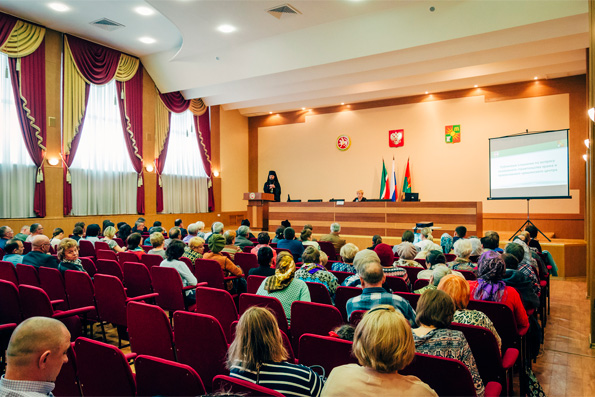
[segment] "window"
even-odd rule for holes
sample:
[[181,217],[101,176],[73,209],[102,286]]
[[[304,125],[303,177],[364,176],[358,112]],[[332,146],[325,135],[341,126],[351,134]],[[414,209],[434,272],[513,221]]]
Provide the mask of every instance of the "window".
[[17,218],[34,217],[33,204],[34,199],[36,168],[25,146],[16,110],[13,91],[8,66],[8,57],[0,52],[0,175],[0,218]]
[[71,167],[73,204],[72,215],[136,214],[136,207],[137,175],[131,163],[124,139],[119,107],[117,103],[117,91],[115,81],[114,80],[102,86],[91,85],[81,139]]
[[171,116],[168,149],[164,170],[161,177],[163,183],[164,199],[164,213],[187,213],[208,212],[208,179],[203,166],[195,127],[193,114],[188,110],[178,114],[172,112]]

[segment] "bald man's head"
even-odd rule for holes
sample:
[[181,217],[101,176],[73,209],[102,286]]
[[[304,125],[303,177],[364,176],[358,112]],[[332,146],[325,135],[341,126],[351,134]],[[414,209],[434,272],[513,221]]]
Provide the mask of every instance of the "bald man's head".
[[66,354],[70,344],[70,333],[60,321],[45,317],[32,317],[22,322],[13,333],[6,352],[7,365],[6,370],[6,378],[13,380],[26,380],[54,382],[59,373],[62,366],[67,360]]
[[44,235],[36,235],[32,240],[32,250],[35,251],[40,251],[46,253],[49,251],[50,243],[50,241],[48,237]]

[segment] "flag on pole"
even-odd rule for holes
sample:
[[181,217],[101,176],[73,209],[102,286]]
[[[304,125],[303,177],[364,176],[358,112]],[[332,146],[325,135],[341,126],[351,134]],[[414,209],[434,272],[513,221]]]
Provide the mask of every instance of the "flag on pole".
[[390,192],[389,179],[387,171],[384,160],[383,159],[383,164],[381,178],[381,183],[379,199],[389,199],[390,197]]
[[404,179],[402,192],[404,197],[405,192],[406,193],[411,193],[411,185],[412,187],[411,180],[411,176],[410,172],[409,159],[408,160]]
[[393,155],[392,172],[392,174],[390,178],[390,199],[393,201],[397,201],[396,188],[396,179],[395,160]]

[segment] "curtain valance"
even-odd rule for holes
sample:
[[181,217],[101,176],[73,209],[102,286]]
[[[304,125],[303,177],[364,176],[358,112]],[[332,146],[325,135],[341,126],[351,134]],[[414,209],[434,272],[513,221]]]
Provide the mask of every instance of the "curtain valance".
[[18,19],[10,34],[0,47],[0,51],[6,54],[10,57],[19,58],[27,56],[31,54],[38,49],[38,48],[44,40],[46,28],[40,26],[31,24]]

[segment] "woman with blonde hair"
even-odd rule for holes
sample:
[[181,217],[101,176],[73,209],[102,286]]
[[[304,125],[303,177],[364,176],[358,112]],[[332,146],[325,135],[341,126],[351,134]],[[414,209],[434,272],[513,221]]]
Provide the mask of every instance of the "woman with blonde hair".
[[457,257],[454,261],[447,263],[447,266],[453,270],[467,270],[472,271],[477,275],[477,267],[471,262],[470,257],[473,250],[472,242],[468,239],[458,239],[454,244],[454,253]]
[[230,376],[257,384],[277,391],[286,396],[319,396],[323,386],[323,382],[315,372],[305,366],[287,363],[288,354],[284,346],[275,316],[266,308],[252,306],[240,318],[236,330],[236,336],[228,350],[227,366],[230,371]]
[[116,234],[116,230],[114,226],[109,226],[104,229],[103,235],[104,233],[104,238],[99,241],[101,241],[107,243],[110,248],[116,252],[122,252],[126,251],[126,248],[121,248],[118,244],[114,239],[114,238]]
[[58,265],[58,270],[63,273],[67,270],[71,270],[80,271],[86,272],[79,258],[79,249],[77,241],[73,239],[69,238],[63,238],[58,246],[57,255],[58,259],[60,262]]
[[227,230],[229,231],[225,231],[223,235],[225,239],[225,245],[221,252],[228,253],[231,260],[234,261],[235,259],[235,253],[242,252],[242,248],[240,246],[233,244],[236,239],[236,232],[232,230]]
[[430,396],[437,396],[433,389],[414,376],[401,376],[398,372],[410,364],[414,357],[415,351],[415,346],[410,325],[403,315],[391,305],[379,305],[368,311],[355,329],[352,350],[360,365],[354,364],[349,364],[337,367],[332,370],[323,390],[323,396],[345,396],[349,395],[366,396],[403,395]]

